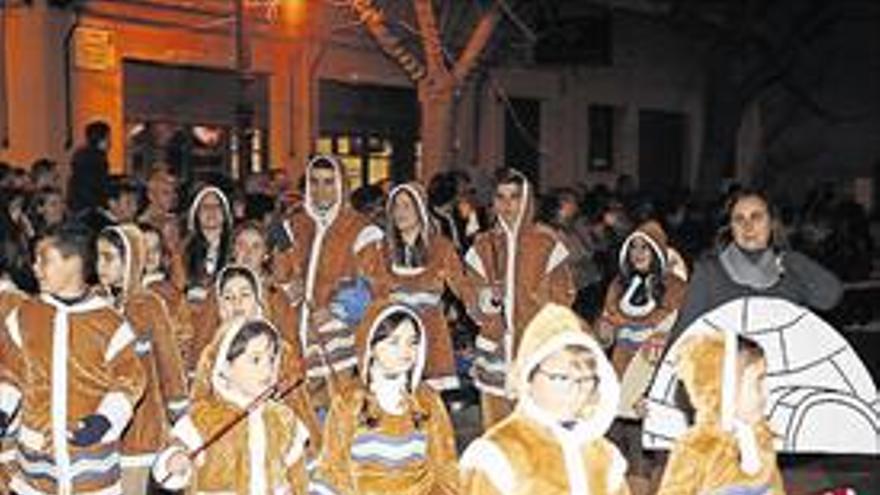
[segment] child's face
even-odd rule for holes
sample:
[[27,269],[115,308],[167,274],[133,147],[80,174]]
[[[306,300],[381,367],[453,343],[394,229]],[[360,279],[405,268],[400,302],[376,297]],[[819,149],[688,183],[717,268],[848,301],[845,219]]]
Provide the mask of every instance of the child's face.
[[234,276],[226,281],[222,288],[220,296],[220,312],[221,316],[225,321],[234,318],[247,318],[254,317],[259,315],[259,304],[257,300],[257,296],[251,283],[245,277],[239,276]]
[[736,417],[747,424],[755,424],[764,418],[767,395],[765,380],[767,371],[766,360],[762,359],[758,361],[748,362],[741,358],[737,364],[741,371],[737,389],[736,404]]
[[267,246],[261,234],[257,230],[251,229],[241,231],[236,237],[234,244],[234,257],[236,262],[260,273],[262,270],[262,266],[267,254]]
[[55,246],[51,238],[40,241],[37,245],[34,266],[34,271],[39,283],[41,292],[51,294],[60,294],[81,286],[83,282],[83,260],[77,256],[71,256],[65,257]]
[[117,287],[121,286],[124,276],[124,263],[121,255],[116,247],[106,239],[100,238],[97,243],[97,267],[98,277],[102,285],[106,287]]
[[389,336],[375,345],[373,351],[374,363],[382,371],[389,374],[396,374],[408,372],[413,368],[417,357],[419,341],[419,335],[412,321],[403,320],[392,332]]
[[145,256],[145,273],[154,273],[159,272],[161,268],[162,254],[161,241],[159,237],[155,232],[147,231],[144,235],[146,251]]
[[653,259],[653,254],[650,246],[643,238],[636,237],[630,242],[628,253],[629,260],[635,270],[640,273],[646,273],[650,271]]
[[259,335],[248,342],[243,353],[232,361],[229,368],[229,378],[232,387],[247,398],[255,398],[273,385],[275,360],[277,353],[270,339],[265,335]]
[[538,407],[560,421],[570,421],[578,419],[580,413],[598,398],[597,390],[599,381],[594,364],[587,352],[574,352],[563,349],[550,355],[539,364],[530,382],[530,396]]

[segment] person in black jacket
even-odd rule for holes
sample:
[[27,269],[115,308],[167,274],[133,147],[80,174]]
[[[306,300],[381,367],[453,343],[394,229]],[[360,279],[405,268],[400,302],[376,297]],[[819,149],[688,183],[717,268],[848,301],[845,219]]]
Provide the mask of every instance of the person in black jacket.
[[68,211],[75,216],[84,210],[101,208],[105,203],[106,199],[109,167],[107,155],[110,145],[110,126],[104,121],[94,121],[87,125],[85,131],[86,144],[74,152],[71,163],[71,174],[67,188]]
[[702,314],[731,300],[746,296],[765,296],[782,298],[794,303],[822,311],[830,310],[840,301],[843,291],[841,282],[835,275],[803,254],[789,249],[778,226],[778,220],[767,197],[759,191],[743,189],[734,194],[728,202],[727,214],[728,224],[719,237],[717,249],[696,264],[686,297],[673,331],[673,339]]

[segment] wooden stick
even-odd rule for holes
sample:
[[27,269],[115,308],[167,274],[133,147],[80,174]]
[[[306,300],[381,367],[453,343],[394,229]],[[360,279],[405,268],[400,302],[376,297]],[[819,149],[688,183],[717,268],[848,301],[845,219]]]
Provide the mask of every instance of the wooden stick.
[[[277,383],[269,387],[252,400],[243,411],[213,434],[200,446],[192,451],[187,453],[187,458],[193,461],[200,455],[216,443],[226,435],[237,425],[245,419],[262,404],[274,397],[279,400],[285,397],[294,390],[303,384],[305,380],[305,374],[292,383],[280,389]],[[169,472],[158,484],[164,485],[175,475]]]

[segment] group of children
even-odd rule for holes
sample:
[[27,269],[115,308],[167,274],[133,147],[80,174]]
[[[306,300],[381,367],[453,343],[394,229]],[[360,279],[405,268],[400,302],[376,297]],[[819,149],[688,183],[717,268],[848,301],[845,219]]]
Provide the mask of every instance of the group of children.
[[[76,223],[65,223],[44,235],[35,247],[40,296],[29,297],[6,285],[0,287],[0,423],[4,441],[3,476],[10,492],[20,494],[136,494],[159,488],[200,493],[279,494],[629,494],[627,460],[605,436],[619,411],[618,374],[589,327],[567,306],[570,284],[564,271],[565,254],[552,237],[528,224],[528,182],[514,173],[496,190],[502,229],[477,240],[461,266],[452,246],[432,237],[423,193],[416,183],[400,187],[389,195],[389,224],[384,233],[345,208],[338,163],[328,158],[309,164],[304,215],[285,224],[291,246],[268,268],[241,226],[232,249],[211,237],[228,228],[223,193],[210,187],[197,196],[188,223],[206,239],[197,267],[185,267],[186,303],[170,295],[177,283],[157,269],[163,248],[160,229],[130,225],[110,226],[96,236]],[[763,412],[765,363],[759,346],[736,336],[703,335],[681,346],[680,374],[697,413],[693,428],[672,451],[659,494],[780,494],[783,490]],[[485,432],[458,457],[451,420],[440,394],[455,381],[449,334],[439,308],[441,292],[455,290],[484,328],[478,338],[477,382],[483,384]],[[375,276],[385,255],[392,259],[389,275]],[[94,264],[99,285],[88,284]]]

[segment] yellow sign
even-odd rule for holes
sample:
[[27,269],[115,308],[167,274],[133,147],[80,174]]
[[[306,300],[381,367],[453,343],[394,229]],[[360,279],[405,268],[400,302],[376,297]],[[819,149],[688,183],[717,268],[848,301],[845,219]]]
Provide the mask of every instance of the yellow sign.
[[88,27],[78,27],[75,32],[74,45],[74,56],[75,68],[80,69],[105,72],[113,70],[116,65],[116,52],[114,36],[112,31]]

